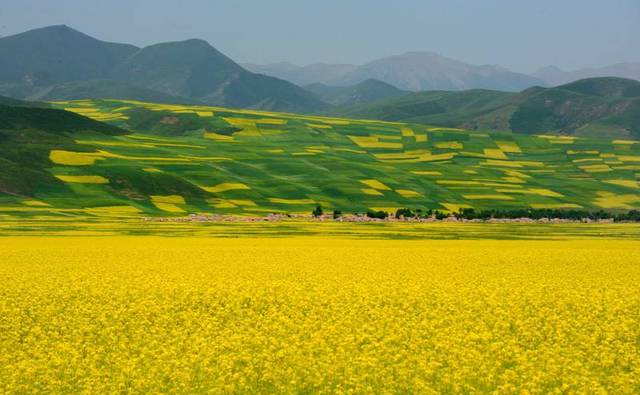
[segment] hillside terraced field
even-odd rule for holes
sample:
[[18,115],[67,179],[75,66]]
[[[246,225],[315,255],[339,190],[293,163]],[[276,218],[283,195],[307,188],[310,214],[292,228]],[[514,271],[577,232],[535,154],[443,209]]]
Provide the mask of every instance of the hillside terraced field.
[[511,133],[486,133],[388,122],[342,119],[201,106],[177,106],[117,100],[83,100],[55,103],[58,107],[133,130],[132,134],[120,136],[82,134],[63,147],[50,146],[48,171],[55,176],[53,185],[43,185],[29,198],[6,194],[0,195],[1,214],[11,216],[37,215],[96,216],[184,215],[197,212],[260,215],[271,212],[308,213],[317,204],[347,212],[362,212],[368,209],[394,210],[403,207],[455,211],[463,207],[486,208],[570,208],[627,210],[640,207],[640,145],[637,141],[606,140],[544,135],[529,136]]

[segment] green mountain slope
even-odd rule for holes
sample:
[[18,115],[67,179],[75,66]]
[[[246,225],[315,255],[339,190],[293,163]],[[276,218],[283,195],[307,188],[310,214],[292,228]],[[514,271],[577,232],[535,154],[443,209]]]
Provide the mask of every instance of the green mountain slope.
[[335,110],[333,114],[342,116],[432,124],[450,127],[461,127],[474,130],[495,130],[514,131],[528,134],[546,132],[571,135],[615,138],[640,137],[640,82],[616,78],[593,78],[553,88],[531,88],[519,93],[509,93],[494,91],[476,90],[457,92],[423,92],[368,104]]
[[130,83],[112,80],[88,80],[86,81],[72,81],[32,90],[26,99],[47,101],[56,100],[93,99],[105,98],[118,99],[124,99],[155,102],[160,103],[178,103],[176,102],[198,104],[196,100],[171,95],[145,88],[139,87]]
[[250,108],[275,109],[291,111],[310,111],[324,108],[327,106],[312,94],[288,82],[274,78],[248,72],[204,41],[200,40],[187,40],[186,41],[158,44],[147,47],[135,53],[115,69],[114,78],[135,83],[144,87],[172,95],[191,98],[211,104]]
[[0,103],[11,103],[16,106],[0,105],[0,195],[17,196],[30,196],[37,192],[49,194],[54,191],[72,198],[75,194],[67,185],[54,177],[48,169],[51,165],[49,157],[52,148],[62,148],[82,151],[86,148],[75,143],[73,139],[84,134],[108,136],[122,135],[128,132],[119,127],[99,122],[79,115],[75,113],[52,108],[29,107],[31,103],[0,100]]
[[315,94],[326,102],[336,106],[349,106],[368,103],[380,100],[402,96],[408,93],[389,84],[373,79],[369,79],[356,85],[344,87],[338,86],[331,86],[319,83],[304,86],[305,89]]
[[338,209],[348,213],[375,209],[391,211],[401,207],[456,210],[461,207],[488,208],[572,208],[622,210],[640,207],[640,145],[636,141],[515,134],[509,132],[485,133],[413,124],[358,120],[200,106],[182,106],[113,100],[85,100],[55,103],[59,107],[136,131],[130,134],[67,131],[36,136],[6,131],[2,141],[16,153],[2,159],[23,166],[26,160],[39,177],[17,177],[17,173],[5,174],[3,180],[44,180],[21,185],[3,183],[0,201],[4,215],[93,216],[144,215],[171,216],[198,212],[261,215],[271,212],[308,213],[318,203],[327,210]]
[[139,49],[132,45],[103,42],[63,25],[41,28],[12,36],[0,38],[0,82],[23,83],[27,86],[45,86],[57,83],[77,80],[100,79],[108,77],[114,67]]

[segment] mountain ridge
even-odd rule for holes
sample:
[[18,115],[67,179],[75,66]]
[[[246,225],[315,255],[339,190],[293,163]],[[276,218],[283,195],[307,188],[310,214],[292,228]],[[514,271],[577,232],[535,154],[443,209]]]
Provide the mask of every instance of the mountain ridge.
[[553,88],[533,87],[517,93],[483,90],[421,92],[381,101],[333,110],[332,115],[363,118],[431,124],[449,127],[459,127],[475,130],[499,130],[520,132],[529,134],[549,132],[572,135],[629,138],[640,138],[640,81],[610,77],[581,80]]
[[[287,111],[314,111],[329,107],[314,95],[289,82],[275,78],[249,72],[203,40],[195,39],[155,44],[141,48],[126,44],[110,43],[96,39],[64,25],[58,25],[33,30],[0,39],[0,93],[18,98],[45,97],[51,100],[70,98],[64,95],[55,97],[55,92],[74,92],[61,85],[72,82],[112,80],[118,82],[110,89],[121,88],[121,94],[111,94],[115,98],[134,98],[125,96],[137,88],[135,97],[146,97],[155,101],[167,101],[174,97],[208,104]],[[104,91],[104,85],[95,92],[90,92],[91,84],[85,84],[83,94],[87,97],[98,97],[98,92]]]

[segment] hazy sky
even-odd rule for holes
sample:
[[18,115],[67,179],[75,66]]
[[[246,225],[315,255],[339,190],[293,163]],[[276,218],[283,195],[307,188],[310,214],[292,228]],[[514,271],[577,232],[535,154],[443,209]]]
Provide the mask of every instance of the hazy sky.
[[261,63],[285,61],[301,64],[317,62],[338,63],[363,63],[380,57],[412,51],[428,50],[474,64],[500,64],[518,71],[532,71],[540,66],[552,64],[568,69],[627,61],[640,61],[640,0],[333,0],[226,0],[0,0],[0,37],[34,28],[55,24],[65,24],[100,39],[141,45],[192,38],[203,38],[236,61]]

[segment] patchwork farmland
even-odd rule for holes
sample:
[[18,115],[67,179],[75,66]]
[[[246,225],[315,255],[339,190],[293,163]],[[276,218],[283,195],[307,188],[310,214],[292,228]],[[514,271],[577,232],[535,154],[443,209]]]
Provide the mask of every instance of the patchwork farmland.
[[248,215],[264,215],[268,213],[309,213],[316,204],[350,213],[377,210],[393,211],[402,207],[456,211],[462,208],[567,208],[625,210],[640,207],[640,143],[624,140],[602,140],[563,136],[490,133],[377,121],[343,119],[203,106],[182,106],[119,100],[81,100],[55,103],[57,107],[135,131],[121,136],[78,134],[72,144],[49,149],[50,171],[57,183],[42,187],[29,199],[8,195],[1,195],[3,215],[38,215],[127,216],[172,216],[193,213],[218,213]]

